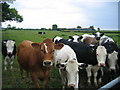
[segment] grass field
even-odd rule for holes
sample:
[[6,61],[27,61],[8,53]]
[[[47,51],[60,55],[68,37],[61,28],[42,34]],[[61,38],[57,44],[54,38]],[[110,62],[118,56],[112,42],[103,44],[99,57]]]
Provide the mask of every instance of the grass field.
[[[66,39],[68,39],[68,36],[76,34],[81,35],[84,33],[76,32],[68,32],[52,31],[44,31],[47,33],[44,35],[39,35],[38,33],[40,30],[39,31],[35,30],[9,30],[7,31],[3,31],[2,33],[2,37],[3,41],[5,39],[12,39],[16,40],[16,44],[18,47],[18,44],[22,42],[24,40],[29,40],[35,42],[40,42],[44,39],[47,38],[51,38],[51,39],[56,36],[57,36],[57,35],[62,37]],[[5,72],[2,67],[2,71],[3,69],[2,74],[2,88],[33,88],[33,85],[29,76],[29,78],[26,78],[26,73],[24,73],[24,77],[25,77],[22,81],[20,78],[20,73],[18,65],[17,58],[16,58],[14,62],[13,68],[14,66],[13,70],[9,70],[9,69],[6,71]],[[52,88],[61,88],[62,84],[61,86],[61,81],[58,71],[58,69],[52,68],[50,77],[49,82],[49,87]],[[117,34],[108,33],[104,35],[107,35],[113,38],[117,44],[120,49],[120,43],[118,39],[119,37],[120,39],[120,36],[118,34]],[[40,82],[39,82],[41,87],[43,87],[42,83]]]

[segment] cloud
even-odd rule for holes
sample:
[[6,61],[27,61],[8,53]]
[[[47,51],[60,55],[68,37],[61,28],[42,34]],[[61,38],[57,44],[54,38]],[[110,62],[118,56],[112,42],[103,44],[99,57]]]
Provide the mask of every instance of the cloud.
[[[13,26],[25,28],[51,28],[53,24],[57,24],[58,26],[58,27],[62,28],[73,27],[77,27],[79,25],[83,27],[87,27],[91,25],[95,25],[94,24],[99,21],[95,21],[95,19],[99,17],[99,15],[97,15],[102,13],[103,12],[99,11],[99,14],[97,10],[101,10],[101,8],[106,8],[107,4],[105,3],[104,2],[108,1],[112,1],[110,0],[102,0],[103,2],[101,2],[101,0],[68,0],[15,0],[17,1],[13,3],[15,4],[11,4],[11,7],[15,7],[18,10],[19,14],[23,16],[24,20],[22,23],[9,22],[13,25]],[[111,0],[113,1],[117,1],[118,0]],[[5,23],[4,24],[5,26]],[[7,26],[7,23],[6,24]]]

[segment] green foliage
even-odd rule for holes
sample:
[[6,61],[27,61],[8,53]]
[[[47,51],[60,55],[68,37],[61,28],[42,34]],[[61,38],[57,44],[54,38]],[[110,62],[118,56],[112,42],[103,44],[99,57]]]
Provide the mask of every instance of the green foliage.
[[2,4],[2,22],[9,21],[13,21],[22,22],[23,21],[23,17],[17,13],[19,12],[14,8],[10,8],[10,4],[9,6],[6,2],[4,2],[0,4]]

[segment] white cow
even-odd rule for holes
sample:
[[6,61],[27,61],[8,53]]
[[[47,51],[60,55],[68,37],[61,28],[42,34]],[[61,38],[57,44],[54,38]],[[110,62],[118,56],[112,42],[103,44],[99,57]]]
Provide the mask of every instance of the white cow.
[[[104,46],[98,46],[96,50],[96,56],[98,63],[97,65],[88,65],[88,67],[86,69],[87,73],[88,81],[87,81],[90,86],[91,84],[90,79],[92,75],[91,71],[92,73],[93,71],[94,81],[95,86],[99,86],[97,85],[101,83],[101,81],[103,74],[102,67],[100,66],[105,66],[106,56],[107,58],[107,52]],[[98,81],[98,84],[97,81],[97,77],[99,68],[101,70],[102,74]]]
[[118,52],[114,51],[113,53],[109,54],[108,55],[108,60],[107,61],[109,66],[109,70],[116,70],[117,61],[118,59]]
[[64,84],[63,89],[65,86],[65,85],[67,81],[67,86],[69,87],[78,88],[79,76],[78,71],[80,70],[78,69],[79,67],[80,66],[84,63],[78,63],[77,60],[76,55],[72,48],[70,46],[66,45],[64,45],[62,49],[58,51],[57,52],[56,56],[55,57],[55,62],[57,66],[58,68],[59,66],[59,72],[62,80],[63,86]]

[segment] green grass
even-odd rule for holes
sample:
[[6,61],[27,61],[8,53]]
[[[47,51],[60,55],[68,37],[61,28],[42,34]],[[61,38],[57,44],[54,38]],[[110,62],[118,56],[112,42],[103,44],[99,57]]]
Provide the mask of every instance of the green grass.
[[[22,42],[24,40],[29,40],[35,42],[39,42],[43,41],[43,39],[47,38],[51,38],[51,39],[56,36],[57,36],[57,35],[62,37],[66,39],[68,39],[68,36],[76,34],[81,35],[85,33],[75,32],[68,32],[52,31],[44,31],[47,33],[44,35],[39,35],[38,32],[40,31],[34,30],[9,30],[7,31],[3,31],[2,33],[2,37],[3,41],[5,39],[12,39],[16,40],[16,44],[18,47],[18,44]],[[17,58],[16,56],[14,63],[13,68],[14,66],[13,70],[10,70],[10,69],[6,71],[5,72],[2,67],[2,71],[3,69],[2,74],[2,88],[33,88],[33,85],[29,76],[29,78],[26,78],[26,73],[24,71],[24,77],[25,77],[22,81],[20,78],[20,74],[19,67],[17,60]],[[49,82],[49,87],[52,88],[59,88],[57,87],[61,88],[62,84],[61,86],[61,81],[58,71],[58,69],[52,68],[50,77]],[[120,37],[118,34],[114,34],[109,33],[105,34],[113,38],[117,44],[120,49],[120,44],[118,40],[118,37]],[[41,87],[43,87],[42,83],[41,82],[40,80],[39,82]]]

